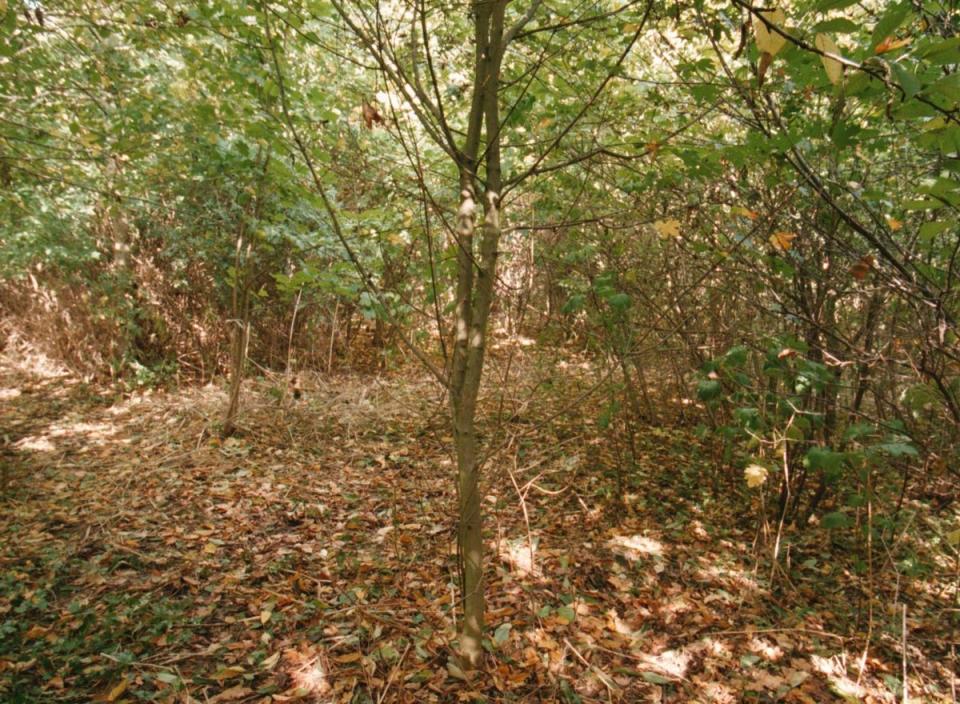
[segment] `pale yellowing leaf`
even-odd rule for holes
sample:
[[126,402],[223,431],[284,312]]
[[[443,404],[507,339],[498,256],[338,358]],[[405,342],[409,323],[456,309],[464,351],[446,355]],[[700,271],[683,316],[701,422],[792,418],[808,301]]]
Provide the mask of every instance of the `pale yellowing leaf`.
[[278,650],[277,652],[265,659],[260,663],[260,668],[267,670],[272,670],[277,664],[279,660],[281,654]]
[[[837,85],[842,81],[843,75],[843,65],[836,59],[830,56],[822,55],[821,60],[828,78],[832,84]],[[828,35],[820,33],[815,36],[815,45],[818,50],[827,54],[839,56],[840,54],[838,47]]]
[[749,488],[757,488],[761,486],[766,482],[769,472],[767,468],[758,464],[750,464],[744,471],[744,478]]
[[112,688],[107,694],[104,701],[111,702],[116,701],[126,690],[128,686],[128,681],[124,679]]
[[[753,22],[756,44],[760,52],[774,56],[782,49],[786,42],[786,37],[772,30],[758,17],[753,16]],[[758,14],[781,30],[785,30],[786,16],[782,9],[777,8],[772,10],[761,10]]]
[[948,544],[953,547],[960,547],[960,528],[949,533],[945,536]]
[[793,240],[797,237],[796,233],[784,231],[773,233],[769,239],[771,245],[777,250],[783,252],[791,249]]
[[680,224],[678,220],[674,219],[668,219],[655,222],[653,226],[655,230],[662,239],[676,238],[680,236]]

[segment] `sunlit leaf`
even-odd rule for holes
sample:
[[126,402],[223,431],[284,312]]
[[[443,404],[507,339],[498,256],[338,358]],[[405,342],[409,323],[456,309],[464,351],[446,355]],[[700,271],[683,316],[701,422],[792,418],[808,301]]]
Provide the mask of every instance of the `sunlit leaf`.
[[784,252],[791,249],[793,241],[797,237],[796,233],[785,231],[779,231],[770,236],[769,241],[772,246],[778,251]]
[[744,478],[749,488],[757,488],[763,485],[766,481],[768,477],[769,471],[766,467],[758,464],[751,464],[744,469]]
[[768,26],[764,19],[781,30],[785,30],[786,15],[781,8],[769,10],[761,10],[756,14],[763,17],[753,16],[753,25],[756,43],[759,52],[775,56],[783,47],[788,39]]
[[662,239],[678,238],[681,234],[680,227],[680,222],[675,219],[668,219],[655,222],[653,226],[655,230]]
[[[826,56],[821,56],[821,60],[828,78],[832,84],[837,85],[842,81],[843,73],[843,66],[837,59]],[[832,39],[827,34],[816,34],[815,41],[816,47],[825,54],[840,55],[838,48]]]

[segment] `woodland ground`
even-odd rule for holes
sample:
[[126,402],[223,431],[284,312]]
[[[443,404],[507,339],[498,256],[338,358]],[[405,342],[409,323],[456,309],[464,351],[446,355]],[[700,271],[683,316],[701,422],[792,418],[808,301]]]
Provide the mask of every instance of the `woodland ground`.
[[[226,397],[219,386],[123,395],[92,386],[8,352],[0,370],[0,416],[7,483],[0,501],[0,700],[7,702],[244,702],[249,701],[390,702],[516,701],[521,702],[761,702],[896,701],[904,654],[881,593],[863,674],[859,669],[867,623],[863,581],[838,562],[822,530],[796,539],[794,567],[771,588],[768,546],[756,548],[756,493],[735,506],[710,500],[709,454],[688,429],[643,428],[639,434],[639,466],[629,476],[625,509],[611,511],[611,449],[592,422],[562,411],[589,383],[574,376],[560,382],[556,368],[538,378],[533,364],[525,385],[505,401],[491,397],[486,404],[486,488],[490,649],[487,670],[468,679],[449,660],[455,621],[455,492],[441,392],[410,370],[379,376],[305,377],[303,399],[282,398],[270,380],[253,381],[245,387],[241,435],[221,443],[214,434]],[[895,585],[913,603],[907,647],[911,701],[951,701],[951,663],[942,620],[924,611],[925,595],[942,587],[921,582]]]

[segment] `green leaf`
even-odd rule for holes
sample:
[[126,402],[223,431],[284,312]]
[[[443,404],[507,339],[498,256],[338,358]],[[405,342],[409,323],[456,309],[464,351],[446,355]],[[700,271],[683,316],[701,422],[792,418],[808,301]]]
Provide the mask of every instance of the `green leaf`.
[[922,85],[918,78],[913,73],[908,70],[899,62],[892,62],[890,65],[892,70],[904,92],[904,97],[908,100],[918,93],[922,89]]
[[493,638],[494,645],[501,646],[508,641],[512,627],[512,624],[508,622],[500,625],[496,628]]
[[718,380],[703,380],[698,385],[697,394],[699,399],[706,402],[713,400],[720,396],[722,392],[722,386]]
[[832,530],[844,528],[850,525],[851,523],[850,517],[842,511],[837,511],[824,515],[821,521],[821,525],[828,530]]
[[918,452],[913,445],[903,442],[891,442],[875,445],[876,449],[883,451],[893,457],[900,457],[905,456],[918,457]]
[[901,2],[891,5],[878,22],[871,37],[870,46],[871,50],[875,49],[877,45],[889,36],[904,22],[911,11],[911,4],[905,0]]
[[823,21],[814,25],[812,32],[834,33],[843,34],[856,32],[860,29],[859,25],[848,19],[840,17]]
[[919,234],[922,239],[928,240],[932,238],[951,227],[954,223],[939,221],[930,221],[922,224],[919,229]]
[[668,685],[672,683],[672,680],[650,671],[646,671],[641,673],[642,678],[646,681],[654,684],[663,685]]
[[813,8],[817,11],[824,12],[837,9],[843,9],[858,3],[861,0],[819,0]]
[[846,458],[845,453],[835,452],[828,448],[822,447],[813,447],[808,450],[804,459],[804,465],[810,469],[823,471],[825,478],[828,482],[836,481],[842,474],[843,464]]
[[620,311],[624,310],[630,306],[631,300],[628,294],[620,292],[612,295],[607,298],[607,301],[610,306]]
[[960,37],[952,37],[936,43],[928,47],[920,53],[921,57],[932,64],[941,65],[960,63]]
[[576,617],[576,612],[571,606],[563,606],[556,609],[555,614],[558,620],[559,620],[566,625],[572,623]]
[[748,353],[747,346],[739,345],[728,350],[724,356],[724,361],[727,365],[734,366],[741,366],[746,362]]
[[571,296],[561,309],[561,312],[565,314],[571,314],[579,311],[583,309],[587,298],[581,294],[576,294]]

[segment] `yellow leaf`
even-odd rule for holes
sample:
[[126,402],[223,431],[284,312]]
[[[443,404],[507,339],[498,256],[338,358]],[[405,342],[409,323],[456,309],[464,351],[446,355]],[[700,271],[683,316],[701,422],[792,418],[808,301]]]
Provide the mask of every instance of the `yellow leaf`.
[[260,663],[260,668],[267,670],[271,670],[275,667],[279,660],[281,653],[278,651],[272,655],[265,659]]
[[680,236],[680,224],[678,220],[674,219],[656,221],[653,226],[655,230],[662,239],[676,238]]
[[259,616],[261,624],[265,625],[270,619],[272,615],[272,611],[268,610],[262,610]]
[[960,546],[960,528],[949,533],[945,536],[948,544],[954,547]]
[[784,231],[773,233],[769,239],[772,246],[779,251],[787,251],[791,249],[793,240],[797,237],[796,233]]
[[[757,47],[761,53],[767,53],[774,57],[782,49],[786,42],[786,38],[779,33],[769,28],[760,17],[753,16],[753,25]],[[762,10],[757,13],[770,23],[781,30],[785,30],[786,17],[784,11],[780,8],[771,10]]]
[[767,468],[757,464],[750,464],[744,471],[745,480],[749,488],[756,488],[765,483],[769,472]]
[[241,667],[237,666],[231,666],[222,669],[212,675],[212,679],[223,682],[225,680],[234,678],[244,674],[245,670]]
[[735,206],[731,208],[731,214],[739,215],[747,218],[751,220],[755,220],[759,217],[758,213],[747,208],[740,206]]
[[215,554],[218,550],[218,546],[211,542],[204,545],[203,551],[208,554]]
[[125,692],[128,686],[128,681],[124,679],[110,690],[106,697],[106,702],[113,702]]
[[[821,60],[828,78],[832,84],[837,85],[842,81],[843,73],[843,65],[836,59],[829,56],[821,56]],[[839,56],[840,54],[837,46],[829,36],[821,33],[816,35],[815,40],[815,44],[816,48],[825,54],[829,54]]]
[[901,229],[903,224],[902,222],[896,219],[891,217],[887,217],[886,220],[889,227],[891,231],[897,231]]

